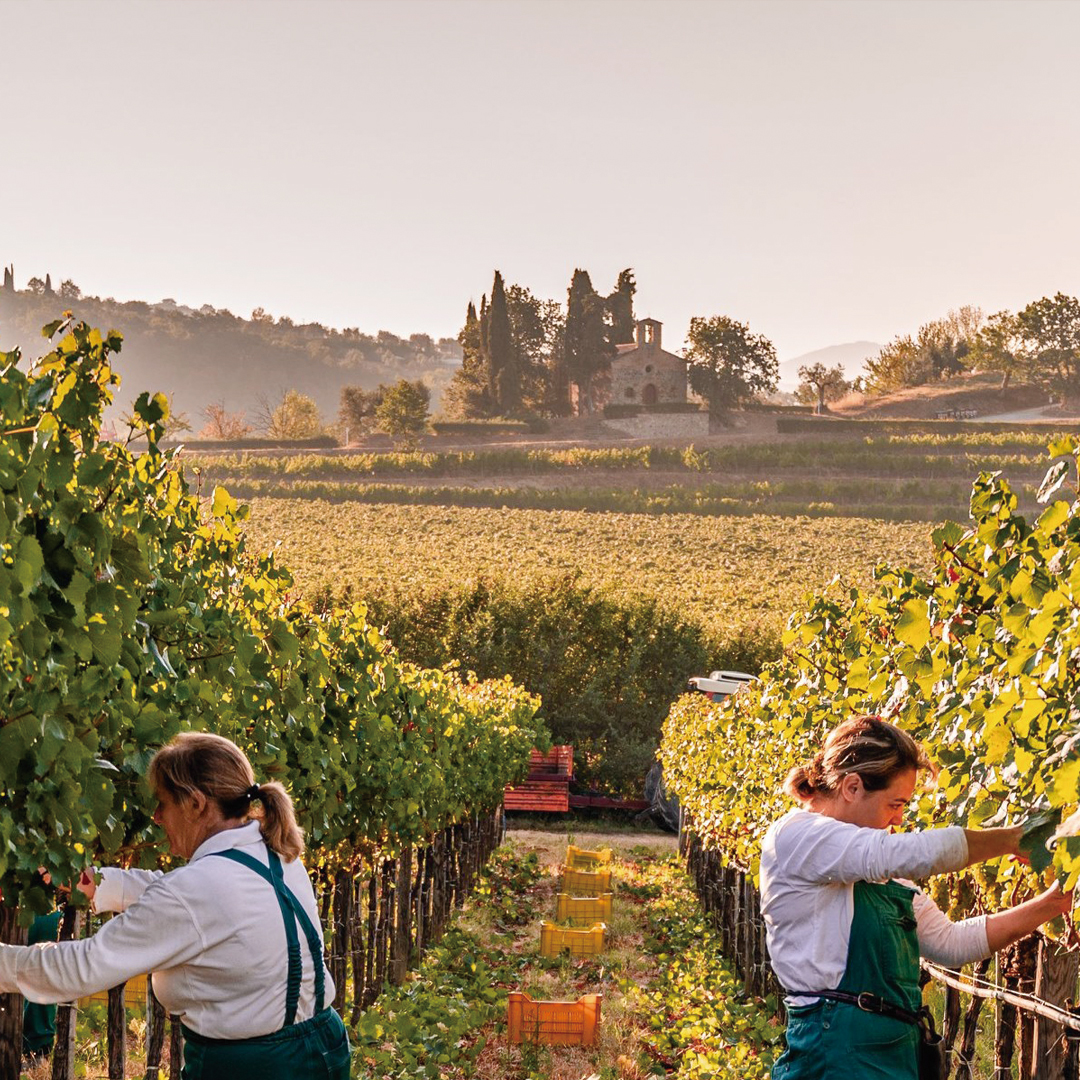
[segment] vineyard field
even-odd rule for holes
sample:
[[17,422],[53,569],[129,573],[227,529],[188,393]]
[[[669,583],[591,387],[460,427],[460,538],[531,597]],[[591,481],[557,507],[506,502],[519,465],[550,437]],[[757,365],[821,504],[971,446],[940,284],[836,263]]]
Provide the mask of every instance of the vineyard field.
[[932,559],[928,525],[921,523],[891,523],[855,518],[810,519],[764,516],[706,518],[692,514],[646,515],[460,507],[376,505],[293,499],[255,498],[248,527],[250,541],[259,548],[279,544],[280,557],[306,593],[328,587],[336,594],[348,584],[356,597],[393,590],[423,589],[482,576],[523,581],[546,575],[578,574],[583,582],[626,594],[660,597],[684,617],[698,620],[715,638],[725,638],[753,626],[780,628],[788,613],[798,609],[807,590],[820,588],[838,573],[856,583],[867,584],[873,567],[883,561],[927,570]]

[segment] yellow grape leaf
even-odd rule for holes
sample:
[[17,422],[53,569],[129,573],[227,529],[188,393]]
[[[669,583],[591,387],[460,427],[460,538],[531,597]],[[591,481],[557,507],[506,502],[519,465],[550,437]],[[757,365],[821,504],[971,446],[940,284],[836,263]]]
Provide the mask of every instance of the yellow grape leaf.
[[997,725],[988,729],[984,738],[986,749],[985,760],[989,763],[994,763],[1002,760],[1011,742],[1011,733],[1005,725]]
[[926,600],[912,599],[903,606],[895,631],[897,638],[917,651],[922,649],[930,639],[931,625],[927,613]]
[[1072,758],[1059,767],[1054,777],[1050,795],[1051,804],[1055,806],[1062,806],[1075,803],[1080,795],[1080,758]]

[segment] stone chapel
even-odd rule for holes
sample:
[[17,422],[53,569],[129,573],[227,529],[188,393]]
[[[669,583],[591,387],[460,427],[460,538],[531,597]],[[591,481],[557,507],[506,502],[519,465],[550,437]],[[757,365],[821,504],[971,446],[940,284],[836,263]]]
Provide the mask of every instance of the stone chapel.
[[616,345],[617,353],[611,362],[609,390],[606,403],[613,405],[650,405],[674,403],[684,404],[687,400],[687,367],[685,359],[661,349],[661,321],[647,318],[636,321],[634,342]]

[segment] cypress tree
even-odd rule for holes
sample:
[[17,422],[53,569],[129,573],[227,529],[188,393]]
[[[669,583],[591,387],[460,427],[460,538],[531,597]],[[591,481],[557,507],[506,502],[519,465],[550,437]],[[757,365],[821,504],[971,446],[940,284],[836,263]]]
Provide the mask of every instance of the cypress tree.
[[47,273],[46,277],[44,291],[47,296],[55,295],[51,281],[51,275]]
[[490,305],[487,312],[489,369],[490,375],[489,392],[501,415],[510,415],[519,411],[521,402],[521,383],[518,359],[511,327],[503,278],[500,272],[496,270],[493,284]]
[[491,369],[489,343],[490,331],[487,296],[482,295],[479,317],[479,329],[480,351],[483,366],[484,376],[485,392],[491,399],[491,388],[493,381]]
[[463,351],[461,368],[455,372],[446,391],[445,406],[450,414],[468,418],[482,417],[491,415],[491,403],[488,391],[487,364],[483,353],[481,339],[481,325],[474,303],[470,301],[467,308],[465,324],[457,337]]
[[611,356],[614,352],[604,320],[605,302],[596,292],[587,271],[575,269],[569,289],[564,349],[566,373],[569,382],[578,387],[578,414],[591,414],[597,407],[602,390],[603,377],[609,369]]
[[610,339],[612,346],[634,341],[634,323],[633,298],[636,291],[636,284],[632,269],[628,268],[619,273],[615,290],[608,296],[606,304],[610,320]]

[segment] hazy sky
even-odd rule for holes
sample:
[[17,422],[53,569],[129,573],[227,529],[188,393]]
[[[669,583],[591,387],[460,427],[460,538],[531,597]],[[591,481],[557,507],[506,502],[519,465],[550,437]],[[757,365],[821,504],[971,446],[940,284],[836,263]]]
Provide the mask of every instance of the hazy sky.
[[680,2],[676,0],[269,2],[46,3],[0,0],[4,71],[0,125],[0,264],[14,263],[20,289],[31,275],[73,278],[86,292],[119,298],[209,303],[247,316],[252,308],[374,332],[456,334],[467,302],[489,288],[493,270],[563,302],[573,268],[587,267],[598,290],[609,291],[620,268],[635,268],[639,312],[664,320],[668,347],[681,345],[691,315],[731,314],[774,340],[782,358],[855,338],[883,342],[963,303],[1015,308],[1053,291],[1080,292],[1080,63],[1080,2]]

